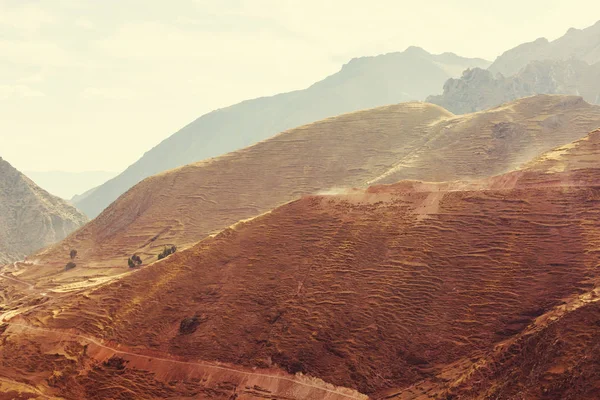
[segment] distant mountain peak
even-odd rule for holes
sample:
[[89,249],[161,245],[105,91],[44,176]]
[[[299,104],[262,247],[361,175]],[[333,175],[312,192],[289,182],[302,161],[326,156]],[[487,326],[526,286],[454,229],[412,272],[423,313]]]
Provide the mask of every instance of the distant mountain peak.
[[600,21],[592,26],[582,29],[571,28],[561,37],[555,40],[551,41],[545,38],[539,38],[532,42],[525,43],[507,51],[497,58],[493,64],[488,68],[495,74],[500,72],[504,76],[509,77],[516,74],[531,61],[540,60],[554,60],[558,61],[567,60],[574,57],[584,61],[591,65],[600,62],[600,25]]
[[405,54],[418,55],[423,55],[430,56],[431,54],[422,48],[417,46],[409,46],[404,52]]

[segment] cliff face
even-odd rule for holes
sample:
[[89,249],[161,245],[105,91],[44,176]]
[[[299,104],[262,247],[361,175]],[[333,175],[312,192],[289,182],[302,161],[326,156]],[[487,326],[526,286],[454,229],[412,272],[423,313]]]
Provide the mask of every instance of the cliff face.
[[586,101],[596,104],[600,103],[600,62],[590,66],[585,61],[574,59],[564,61],[532,61],[515,75],[507,77],[501,74],[494,75],[493,71],[476,68],[466,70],[461,78],[448,80],[444,86],[444,94],[437,96],[430,96],[427,101],[441,106],[457,114],[462,114],[484,110],[519,98],[540,94],[566,94],[582,96]]
[[5,264],[20,259],[34,251],[61,240],[73,231],[87,222],[87,218],[75,208],[60,198],[51,195],[36,185],[28,178],[0,157],[0,264]]

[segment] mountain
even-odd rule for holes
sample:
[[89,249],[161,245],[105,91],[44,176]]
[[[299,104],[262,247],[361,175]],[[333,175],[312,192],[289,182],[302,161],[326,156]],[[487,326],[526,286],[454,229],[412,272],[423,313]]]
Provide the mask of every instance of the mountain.
[[595,64],[600,62],[600,20],[594,25],[582,30],[572,28],[563,36],[551,42],[544,38],[540,38],[533,42],[523,44],[512,49],[499,56],[489,68],[489,71],[495,74],[500,73],[505,76],[510,76],[515,74],[532,61],[556,60],[563,61],[575,58],[575,59],[582,60],[590,64]]
[[46,246],[61,240],[69,234],[87,222],[87,218],[77,210],[62,199],[51,195],[36,185],[31,180],[11,166],[8,162],[0,158],[0,265],[18,260],[29,254]]
[[101,171],[67,172],[63,171],[27,171],[24,173],[38,185],[51,193],[64,199],[78,199],[78,195],[82,194],[87,191],[107,181],[117,175],[115,172]]
[[336,115],[362,109],[414,100],[423,100],[432,93],[437,93],[447,79],[459,75],[465,69],[471,67],[487,67],[489,62],[479,59],[467,59],[448,53],[433,55],[420,48],[410,47],[405,52],[353,59],[337,73],[303,90],[247,101],[203,115],[150,150],[140,159],[116,177],[105,183],[84,199],[76,199],[75,204],[90,217],[95,217],[122,194],[145,178],[167,170],[220,155],[246,147],[288,129]]
[[[54,287],[83,279],[128,272],[127,259],[136,252],[145,264],[154,262],[165,246],[189,247],[200,240],[242,220],[255,217],[285,203],[307,194],[337,192],[339,188],[364,187],[378,183],[390,183],[405,179],[436,181],[479,178],[502,173],[520,166],[543,152],[581,137],[600,125],[600,107],[589,105],[578,97],[546,95],[523,99],[486,112],[456,116],[437,106],[425,103],[406,103],[350,113],[290,130],[245,149],[162,173],[145,180],[131,189],[94,220],[61,242],[29,258],[36,263],[21,271],[23,279],[34,279]],[[64,272],[65,256],[72,249],[78,249],[78,270]]]
[[338,193],[304,196],[249,221],[242,222],[183,251],[110,284],[70,295],[49,295],[45,289],[32,289],[31,298],[22,299],[2,328],[1,367],[3,378],[30,385],[44,394],[66,398],[115,398],[125,390],[128,398],[168,397],[179,398],[366,399],[361,393],[378,399],[471,398],[515,398],[542,399],[595,398],[600,384],[598,338],[600,283],[597,252],[600,247],[600,129],[577,142],[554,149],[515,171],[485,179],[434,183],[407,181]]
[[600,22],[584,30],[570,29],[563,37],[551,42],[545,39],[539,39],[534,42],[524,44],[504,53],[486,70],[482,68],[468,68],[459,79],[451,78],[444,85],[442,94],[428,96],[427,101],[441,106],[455,113],[460,114],[484,110],[523,97],[541,94],[565,94],[581,96],[588,102],[598,104],[600,100]]
[[534,61],[530,63],[515,75],[506,78],[501,74],[494,76],[491,71],[478,68],[466,70],[460,79],[449,79],[444,86],[444,94],[428,97],[427,101],[441,106],[455,113],[460,114],[484,110],[519,98],[540,94],[568,94],[581,96],[590,103],[600,104],[600,62],[593,65],[589,65],[583,61],[575,59],[564,61]]

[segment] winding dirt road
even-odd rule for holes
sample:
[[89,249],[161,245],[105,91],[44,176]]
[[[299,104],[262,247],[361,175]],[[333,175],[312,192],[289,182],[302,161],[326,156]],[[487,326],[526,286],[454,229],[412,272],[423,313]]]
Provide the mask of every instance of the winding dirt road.
[[[208,369],[219,370],[231,372],[241,375],[266,378],[289,382],[298,385],[314,389],[339,396],[349,399],[364,400],[369,398],[365,395],[346,393],[340,390],[330,389],[297,379],[271,374],[267,374],[245,371],[239,369],[202,362],[181,361],[168,358],[155,357],[122,350],[103,344],[101,339],[99,339],[70,332],[33,326],[15,322],[5,321],[4,323],[8,325],[26,330],[70,337],[74,339],[78,339],[95,345],[103,349],[108,350],[116,354],[151,360],[156,360],[181,365],[197,366]],[[345,389],[349,391],[352,389]]]

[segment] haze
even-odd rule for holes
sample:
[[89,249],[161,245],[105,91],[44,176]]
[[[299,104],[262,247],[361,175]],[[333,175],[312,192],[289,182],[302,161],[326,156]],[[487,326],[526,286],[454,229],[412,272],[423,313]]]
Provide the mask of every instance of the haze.
[[600,2],[582,0],[566,2],[555,0],[484,2],[474,0],[413,2],[384,0],[373,3],[358,1],[305,1],[231,0],[225,1],[185,0],[174,2],[140,0],[102,1],[49,0],[43,1],[3,0],[0,4],[0,143],[4,158],[21,170],[49,171],[122,170],[163,139],[202,114],[246,99],[302,88],[336,71],[351,58],[403,50],[410,45],[420,46],[434,53],[449,51],[468,57],[484,57],[491,60],[509,48],[542,35],[550,39],[558,37],[571,27],[583,28],[593,24],[600,14]]

